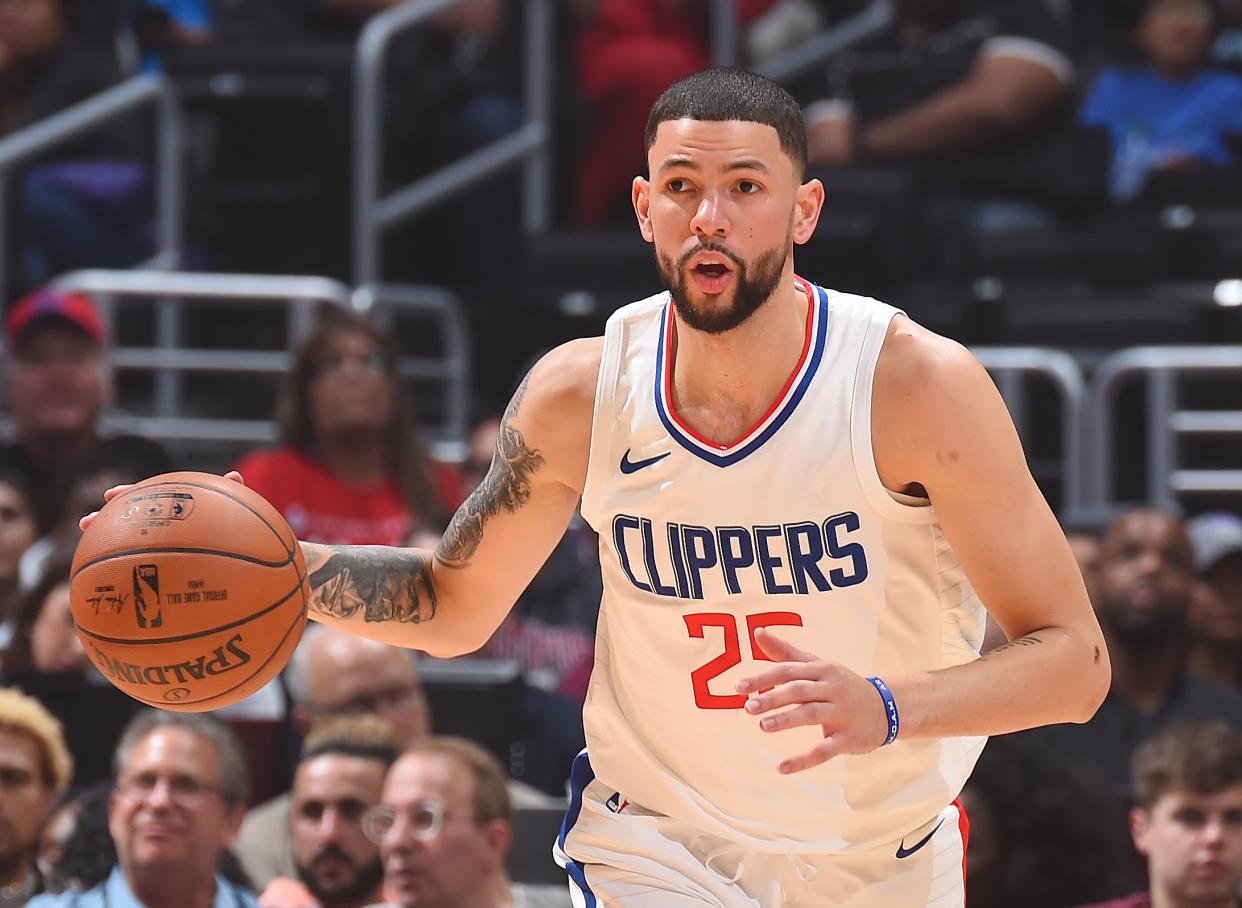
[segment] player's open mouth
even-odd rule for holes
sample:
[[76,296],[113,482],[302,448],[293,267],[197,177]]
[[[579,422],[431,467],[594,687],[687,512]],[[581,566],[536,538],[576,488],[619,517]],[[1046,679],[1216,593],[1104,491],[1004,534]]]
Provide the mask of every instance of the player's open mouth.
[[702,291],[709,293],[717,293],[722,291],[729,283],[733,270],[725,263],[717,261],[698,262],[691,270],[696,284]]

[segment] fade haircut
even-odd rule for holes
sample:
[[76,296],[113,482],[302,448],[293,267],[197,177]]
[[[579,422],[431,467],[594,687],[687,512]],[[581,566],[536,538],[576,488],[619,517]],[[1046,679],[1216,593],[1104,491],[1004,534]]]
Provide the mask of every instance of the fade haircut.
[[1136,805],[1146,810],[1151,810],[1160,798],[1172,791],[1188,791],[1198,795],[1210,795],[1242,783],[1242,736],[1221,720],[1173,724],[1167,727],[1137,748],[1132,759]]
[[314,725],[303,743],[300,759],[303,763],[320,756],[333,755],[364,758],[381,762],[385,769],[391,766],[401,752],[403,743],[389,723],[378,716],[364,714],[325,718]]
[[802,183],[807,167],[807,134],[802,109],[790,92],[771,80],[746,70],[730,67],[714,67],[689,76],[673,84],[655,102],[648,118],[645,134],[645,150],[650,153],[659,125],[666,121],[685,119],[714,122],[735,120],[769,125],[776,130],[781,147],[792,159],[798,182]]

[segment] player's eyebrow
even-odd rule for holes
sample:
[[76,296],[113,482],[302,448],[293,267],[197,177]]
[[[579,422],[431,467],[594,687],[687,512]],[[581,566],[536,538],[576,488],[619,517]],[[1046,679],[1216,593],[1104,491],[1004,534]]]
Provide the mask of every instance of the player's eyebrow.
[[[674,168],[683,168],[694,171],[702,171],[702,165],[694,158],[689,155],[679,154],[674,154],[665,159],[656,170],[658,174]],[[754,171],[769,175],[773,172],[763,161],[757,158],[744,158],[730,162],[723,167],[726,172],[741,170]]]

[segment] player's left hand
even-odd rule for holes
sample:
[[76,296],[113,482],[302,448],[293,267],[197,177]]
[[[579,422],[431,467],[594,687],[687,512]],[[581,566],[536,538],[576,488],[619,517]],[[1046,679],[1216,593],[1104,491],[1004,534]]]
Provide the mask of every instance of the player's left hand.
[[[809,751],[783,760],[778,767],[782,774],[798,772],[823,763],[837,755],[868,753],[883,744],[889,731],[883,699],[869,681],[839,664],[819,659],[788,644],[765,627],[755,631],[758,646],[776,663],[738,682],[736,690],[749,695],[744,709],[752,715],[761,716],[760,727],[767,733],[798,726],[821,725],[824,740]],[[793,707],[782,712],[772,712],[788,705]]]

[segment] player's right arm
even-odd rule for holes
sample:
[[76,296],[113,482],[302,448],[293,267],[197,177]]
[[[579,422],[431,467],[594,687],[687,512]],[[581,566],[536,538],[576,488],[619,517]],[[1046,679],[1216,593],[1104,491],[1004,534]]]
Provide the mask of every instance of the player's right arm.
[[584,486],[602,338],[573,341],[550,352],[537,363],[515,392],[503,417],[497,448],[487,475],[456,512],[436,551],[372,546],[330,546],[303,542],[311,588],[308,617],[362,635],[444,656],[474,652],[486,642],[559,541],[573,515]]

